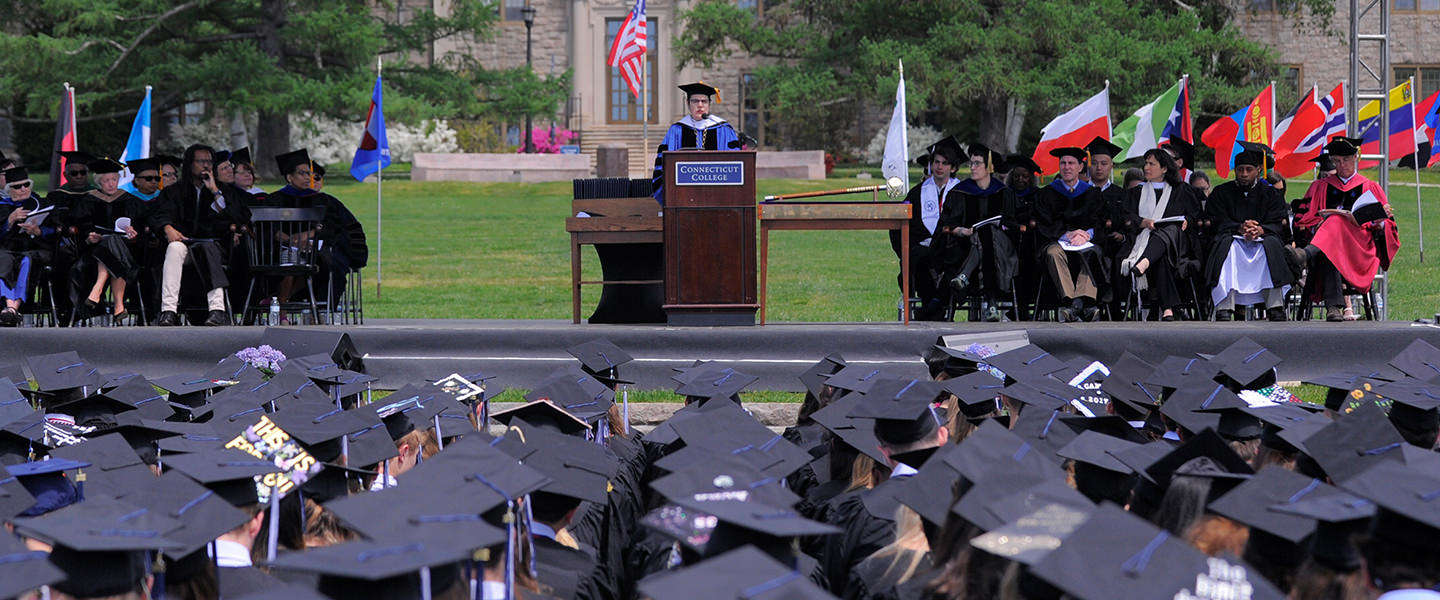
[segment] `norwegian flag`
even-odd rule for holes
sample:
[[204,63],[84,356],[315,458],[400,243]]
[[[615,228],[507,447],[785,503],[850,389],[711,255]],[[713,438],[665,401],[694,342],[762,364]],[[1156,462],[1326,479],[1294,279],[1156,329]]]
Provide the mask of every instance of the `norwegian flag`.
[[647,46],[645,0],[636,0],[635,4],[618,31],[611,46],[607,63],[611,66],[620,68],[622,77],[635,97],[639,98],[641,94],[640,90],[643,73],[643,67]]

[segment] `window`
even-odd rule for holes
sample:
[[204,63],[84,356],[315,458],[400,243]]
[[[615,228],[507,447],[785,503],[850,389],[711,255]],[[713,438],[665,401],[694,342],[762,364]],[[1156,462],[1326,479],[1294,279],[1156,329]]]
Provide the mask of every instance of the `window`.
[[759,17],[763,15],[763,0],[736,0],[736,6],[740,9],[746,12],[752,13],[754,16]]
[[1440,0],[1394,0],[1393,7],[1395,11],[1417,12],[1420,11],[1440,11]]
[[1248,5],[1250,11],[1258,13],[1265,12],[1271,12],[1292,11],[1295,7],[1295,0],[1249,0]]
[[770,120],[770,113],[758,98],[759,82],[754,75],[746,73],[740,76],[740,88],[741,104],[740,127],[741,131],[753,137],[763,146],[774,142],[774,136],[768,136],[772,139],[767,140],[767,131]]
[[1297,101],[1309,91],[1308,87],[1304,87],[1303,66],[1299,65],[1280,65],[1278,78],[1276,83],[1278,95],[1277,99],[1289,102]]
[[519,22],[523,21],[522,9],[527,5],[528,0],[501,0],[497,8],[501,20]]
[[[628,85],[622,77],[620,68],[607,65],[609,51],[624,19],[606,19],[606,33],[604,46],[598,54],[598,59],[607,73],[607,109],[609,123],[641,123],[642,106],[639,98],[632,94]],[[647,37],[648,43],[645,63],[645,88],[643,92],[648,99],[649,112],[648,119],[650,123],[657,123],[656,96],[656,45],[661,36],[657,35],[657,19],[647,19]]]
[[1426,98],[1440,89],[1440,65],[1402,65],[1394,68],[1394,85],[1399,85],[1411,77],[1415,77],[1415,84],[1414,97],[1417,102]]

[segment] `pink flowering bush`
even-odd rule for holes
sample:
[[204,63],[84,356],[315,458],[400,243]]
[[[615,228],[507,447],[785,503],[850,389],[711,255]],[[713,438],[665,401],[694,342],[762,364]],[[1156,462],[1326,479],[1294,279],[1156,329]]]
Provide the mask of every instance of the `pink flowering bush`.
[[[561,128],[554,129],[552,138],[550,128],[538,128],[532,129],[532,138],[536,153],[549,154],[559,154],[562,146],[567,144],[578,135],[572,131]],[[516,150],[517,153],[525,153],[523,141]]]

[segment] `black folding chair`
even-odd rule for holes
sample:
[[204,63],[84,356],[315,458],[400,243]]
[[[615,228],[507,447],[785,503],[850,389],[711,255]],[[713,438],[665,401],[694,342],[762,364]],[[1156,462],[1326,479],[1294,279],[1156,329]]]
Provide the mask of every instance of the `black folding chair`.
[[[264,295],[255,297],[257,284],[268,286],[272,281],[287,277],[304,279],[310,312],[318,321],[322,305],[328,305],[328,301],[318,301],[314,288],[314,280],[321,270],[317,258],[316,247],[325,213],[324,207],[302,208],[252,208],[250,235],[246,238],[251,276],[242,311],[242,323],[251,323],[252,316],[261,311],[268,311],[269,306],[260,302]],[[306,305],[281,306],[281,312],[292,312]]]

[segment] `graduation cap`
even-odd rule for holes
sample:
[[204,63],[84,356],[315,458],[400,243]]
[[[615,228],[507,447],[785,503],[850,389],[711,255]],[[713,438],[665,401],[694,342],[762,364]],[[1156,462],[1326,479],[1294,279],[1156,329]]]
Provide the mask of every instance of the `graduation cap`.
[[553,401],[546,399],[540,399],[512,408],[497,412],[491,415],[493,419],[508,425],[513,417],[520,417],[530,424],[545,427],[551,427],[567,435],[573,435],[583,433],[592,429],[588,423],[559,407]]
[[1407,347],[1388,361],[1388,364],[1413,378],[1428,382],[1440,382],[1440,350],[1422,339],[1415,339]]
[[253,169],[253,161],[248,146],[231,152],[229,158],[233,164],[238,165],[243,164],[249,166]]
[[65,473],[90,467],[91,463],[61,458],[11,465],[7,467],[10,476],[16,478],[34,500],[33,504],[24,509],[18,516],[31,517],[50,513],[80,502],[84,500],[83,485],[76,485]]
[[926,380],[911,379],[907,380],[887,379],[875,383],[849,414],[854,417],[865,417],[875,419],[874,429],[877,440],[886,445],[901,446],[922,440],[933,433],[943,425],[943,420],[933,406],[941,390],[939,384]]
[[1196,574],[1208,571],[1206,557],[1180,539],[1136,516],[1107,503],[1099,507],[1056,548],[1031,567],[1030,573],[1074,597],[1086,599],[1111,598],[1169,598],[1194,581]]
[[501,501],[517,499],[548,484],[549,478],[532,467],[521,464],[514,457],[491,445],[502,438],[490,438],[477,432],[462,438],[447,446],[445,450],[417,465],[399,477],[402,486],[411,485],[426,487],[438,493],[461,493],[471,495],[480,512],[493,505],[493,498],[499,497]]
[[[438,574],[431,575],[441,567],[473,558],[472,540],[447,539],[437,534],[422,539],[373,541],[362,540],[282,555],[267,565],[274,569],[319,574],[318,591],[331,598],[371,597],[427,597],[444,589],[430,590],[432,577],[439,579]],[[503,542],[505,533],[495,528],[494,545]]]
[[1316,385],[1328,388],[1324,403],[1325,408],[1332,411],[1339,412],[1352,398],[1352,393],[1355,394],[1354,400],[1359,400],[1365,395],[1363,391],[1356,394],[1356,390],[1364,390],[1368,384],[1372,385],[1382,381],[1380,371],[1351,371],[1323,375],[1302,380],[1306,384]]
[[1363,144],[1363,140],[1359,138],[1352,138],[1341,136],[1337,136],[1323,147],[1324,152],[1332,157],[1343,157],[1354,156],[1358,154]]
[[986,363],[1001,370],[1005,374],[1007,382],[1023,381],[1028,382],[1062,370],[1067,367],[1065,362],[1041,348],[1032,344],[988,357]]
[[1259,143],[1240,141],[1239,144],[1243,150],[1235,155],[1235,166],[1246,165],[1257,167],[1262,170],[1268,170],[1274,167],[1275,161],[1275,153],[1269,146]]
[[1212,381],[1207,384],[1198,381],[1175,390],[1161,407],[1161,413],[1192,433],[1208,428],[1213,428],[1222,435],[1230,439],[1244,440],[1259,437],[1261,433],[1261,424],[1258,419],[1241,411],[1249,405],[1223,384]]
[[183,166],[183,158],[172,155],[165,155],[156,155],[153,157],[163,165],[169,165],[178,169]]
[[1050,155],[1057,158],[1066,157],[1074,157],[1083,164],[1088,158],[1088,153],[1084,148],[1074,147],[1062,147],[1053,149],[1049,151]]
[[1296,567],[1305,556],[1304,541],[1315,532],[1315,520],[1271,510],[1274,505],[1291,504],[1306,499],[1316,499],[1340,493],[1337,489],[1318,480],[1272,465],[1209,504],[1208,510],[1248,526],[1251,532],[1246,546],[1266,559],[1267,563]]
[[505,533],[480,515],[506,503],[506,499],[492,493],[481,495],[477,498],[459,494],[440,494],[426,485],[410,485],[406,484],[330,500],[324,506],[348,527],[372,540],[410,540],[437,536],[469,541],[474,544],[469,550],[487,547],[504,538]]
[[17,598],[32,590],[64,580],[65,573],[49,561],[47,552],[29,550],[21,540],[14,536],[0,536],[0,598]]
[[618,367],[634,360],[631,356],[614,344],[604,339],[600,339],[587,342],[568,348],[567,352],[581,361],[582,367],[586,372],[610,387],[619,384],[633,385],[634,381],[626,381],[619,379]]
[[0,464],[0,523],[7,521],[25,512],[36,504],[36,499],[26,488],[19,478],[9,472],[4,466]]
[[1270,506],[1269,510],[1274,513],[1296,516],[1316,521],[1315,531],[1308,546],[1308,554],[1319,564],[1339,573],[1350,573],[1358,570],[1363,563],[1353,538],[1364,531],[1377,511],[1376,504],[1367,499],[1327,486],[1333,492],[1313,498],[1308,496],[1292,502],[1288,500]]
[[1005,387],[1003,380],[985,371],[976,371],[959,377],[945,380],[940,383],[942,389],[958,397],[960,410],[969,418],[979,417],[994,412],[997,408],[997,398]]
[[712,364],[697,368],[698,372],[686,383],[675,390],[677,394],[701,399],[730,398],[734,397],[744,388],[758,380],[758,377],[740,372],[732,368]]
[[386,402],[368,405],[368,409],[373,409],[377,417],[380,418],[392,440],[396,442],[416,429],[415,425],[408,413],[419,411],[421,407],[418,398],[408,398],[403,400],[391,401],[387,398]]
[[[88,439],[84,443],[53,449],[50,454],[51,458],[71,459],[77,462],[91,464],[89,468],[84,469],[87,491],[93,493],[97,492],[119,497],[154,484],[155,475],[148,465],[136,454],[127,440],[118,432]],[[74,479],[80,480],[77,474]]]
[[686,94],[687,101],[690,96],[698,94],[702,94],[706,96],[715,97],[717,102],[719,102],[719,90],[701,81],[700,82],[690,83],[677,86],[680,90]]
[[126,164],[106,157],[87,162],[87,165],[91,172],[97,175],[102,174],[117,173],[126,168]]
[[704,418],[690,419],[673,424],[674,430],[687,447],[684,451],[675,453],[655,463],[659,467],[672,469],[681,468],[681,457],[688,453],[692,459],[707,460],[714,452],[726,452],[743,460],[747,460],[771,476],[784,477],[809,463],[812,457],[807,452],[762,425],[752,416],[742,410],[728,410],[707,414]]
[[1108,140],[1102,137],[1096,136],[1084,149],[1091,155],[1104,155],[1113,158],[1124,158],[1119,155],[1123,148],[1112,143]]
[[721,453],[713,458],[673,472],[650,482],[650,487],[669,500],[692,498],[702,500],[716,500],[727,499],[743,501],[753,501],[779,507],[792,506],[800,501],[800,497],[785,487],[781,479],[768,475],[742,459]]
[[978,142],[969,144],[966,154],[971,157],[978,157],[983,159],[987,169],[993,169],[995,165],[1004,160],[1004,154],[999,154],[987,146]]
[[32,377],[36,383],[39,391],[51,395],[59,396],[61,392],[99,386],[103,380],[96,369],[81,359],[75,351],[53,354],[27,357],[26,364]]
[[1082,431],[1079,435],[1055,452],[1057,456],[1074,460],[1074,478],[1077,490],[1092,501],[1110,500],[1116,502],[1126,502],[1135,482],[1135,471],[1114,455],[1138,447],[1142,444],[1091,431]]
[[694,565],[663,572],[641,580],[637,586],[641,594],[654,600],[733,600],[738,597],[753,600],[825,600],[835,598],[808,580],[806,575],[780,562],[753,546],[743,546]]
[[1295,439],[1302,440],[1329,423],[1329,418],[1301,407],[1296,403],[1286,403],[1261,406],[1250,406],[1240,410],[1260,420],[1262,424],[1262,431],[1260,437],[1261,445],[1289,453],[1298,452],[1300,448],[1288,440],[1285,432],[1289,431],[1291,436],[1299,436]]
[[[362,468],[372,467],[399,455],[397,446],[391,438],[389,431],[383,422],[376,422],[346,433],[343,443],[348,447],[348,459],[346,464]],[[367,407],[358,407],[347,412],[358,413],[357,417],[366,418],[374,417]]]
[[1345,490],[1371,500],[1380,507],[1370,533],[1377,541],[1432,553],[1440,551],[1440,493],[1440,478],[1418,473],[1399,462],[1386,460],[1339,484]]
[[54,152],[67,161],[67,165],[75,163],[87,164],[96,160],[95,156],[87,152],[79,151],[65,151],[64,150]]
[[1329,153],[1323,153],[1311,160],[1317,164],[1317,170],[1322,171],[1332,171],[1337,170],[1332,161]]
[[182,526],[178,521],[144,508],[100,496],[43,517],[15,520],[16,529],[25,535],[53,541],[54,547],[49,557],[51,562],[65,572],[67,578],[51,587],[78,599],[118,596],[139,591],[150,564],[147,551],[177,549],[182,545],[167,536]]
[[954,488],[961,478],[961,474],[945,459],[948,455],[959,451],[959,445],[947,445],[936,450],[932,457],[919,467],[914,475],[895,480],[887,486],[896,501],[912,510],[927,523],[937,528],[944,525],[948,517],[950,505],[955,493]]
[[1023,383],[1017,383],[1007,386],[1002,392],[1006,397],[1041,411],[1046,412],[1062,409],[1084,394],[1083,390],[1049,378],[1042,377],[1029,380]]
[[1050,553],[1061,546],[1069,535],[1086,522],[1094,507],[1080,507],[1056,503],[1049,503],[1019,518],[971,539],[970,545],[993,555],[1014,561],[1027,566],[1033,566]]
[[166,537],[180,543],[180,547],[173,549],[169,554],[176,557],[184,556],[200,549],[219,536],[233,530],[251,518],[215,492],[201,485],[178,471],[170,471],[153,481],[151,485],[135,490],[123,498],[127,502],[180,522],[182,526],[181,530],[169,532]]
[[[1017,460],[1007,460],[1003,457],[998,457],[978,477],[967,475],[972,484],[950,508],[951,512],[961,517],[968,523],[984,531],[988,531],[1000,527],[1016,513],[1008,511],[996,512],[995,507],[1015,503],[1030,494],[1023,493],[1048,482],[1055,482],[1066,488],[1063,492],[1049,487],[1046,496],[1064,495],[1070,504],[1085,506],[1092,503],[1065,483],[1065,473],[1048,459],[1042,459],[1039,452],[1032,452]],[[1018,515],[1038,507],[1022,506]]]
[[31,179],[28,170],[24,167],[20,166],[16,166],[9,169],[4,170],[4,174],[7,185]]
[[29,400],[9,378],[0,376],[0,428],[35,412],[31,406]]
[[1078,436],[1078,431],[1067,423],[1084,418],[1069,415],[1060,408],[1050,410],[1025,410],[1016,415],[1011,415],[1011,430],[1019,437],[1058,463],[1062,460],[1054,454]]
[[1401,449],[1406,443],[1377,405],[1363,404],[1307,437],[1304,441],[1304,450],[1324,471],[1329,478],[1342,486],[1349,479],[1381,462],[1403,462]]
[[[698,500],[692,497],[673,500],[671,505],[679,510],[662,508],[646,516],[641,523],[690,547],[703,557],[716,555],[741,546],[753,545],[762,549],[780,549],[790,545],[790,540],[800,537],[822,537],[841,533],[840,528],[807,519],[794,509],[738,500]],[[712,525],[708,531],[695,525]]]
[[231,162],[232,153],[228,150],[215,150],[212,157],[214,164],[218,165],[218,164],[226,162]]
[[1156,370],[1154,366],[1137,356],[1127,351],[1110,367],[1110,374],[1101,385],[1101,390],[1110,397],[1112,406],[1118,414],[1130,421],[1143,421],[1149,413],[1158,408],[1163,391],[1162,386],[1143,382]]
[[852,448],[882,464],[887,460],[878,447],[880,443],[874,434],[874,419],[850,416],[856,405],[862,401],[862,395],[852,394],[838,399],[822,409],[812,414],[812,419]]
[[846,360],[838,353],[831,353],[810,367],[806,371],[799,375],[799,379],[812,397],[818,398],[823,394],[823,389],[827,384],[826,377],[833,374],[846,367]]
[[275,158],[277,165],[282,175],[288,175],[294,173],[296,169],[303,165],[307,165],[311,163],[310,157],[306,149],[301,149],[277,155]]
[[188,476],[211,490],[237,508],[256,505],[260,499],[258,488],[262,476],[284,472],[274,462],[257,458],[243,451],[227,448],[171,456],[166,459],[166,466]]
[[1281,362],[1280,357],[1247,337],[1237,340],[1210,360],[1219,366],[1219,373],[1231,379],[1240,389],[1254,389],[1275,384],[1274,368]]
[[1173,137],[1159,146],[1163,149],[1173,150],[1183,164],[1179,165],[1183,168],[1194,168],[1195,149],[1193,144],[1180,138]]
[[542,429],[521,427],[526,447],[534,450],[520,462],[551,478],[551,482],[541,488],[542,492],[597,504],[606,504],[611,486],[610,481],[615,475],[618,464],[597,446]]
[[867,392],[878,382],[885,379],[894,379],[895,377],[881,369],[865,365],[848,365],[826,378],[825,383],[838,389],[856,392],[863,394]]
[[224,384],[219,383],[205,376],[188,374],[178,374],[157,379],[153,381],[154,385],[170,393],[170,402],[196,406],[204,404],[206,396],[212,391],[224,388]]
[[[1021,461],[1034,451],[1033,446],[1018,437],[1004,426],[992,420],[986,420],[957,446],[958,450],[952,452],[936,453],[943,461],[963,477],[973,481],[978,478],[999,459],[1014,461]],[[1048,463],[1049,458],[1040,457]]]

